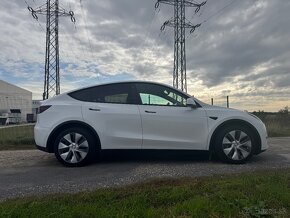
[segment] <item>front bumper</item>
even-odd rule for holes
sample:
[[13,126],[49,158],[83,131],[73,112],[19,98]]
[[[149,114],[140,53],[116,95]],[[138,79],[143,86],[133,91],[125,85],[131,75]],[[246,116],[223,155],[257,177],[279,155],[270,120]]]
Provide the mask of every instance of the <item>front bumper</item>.
[[255,152],[255,154],[259,154],[267,150],[268,149],[268,145],[267,140],[268,136],[266,126],[261,121],[261,127],[256,130],[258,131],[260,138],[260,142],[261,142],[260,146]]
[[48,147],[43,147],[36,145],[35,145],[37,149],[42,150],[40,151],[48,152],[49,154],[49,152],[47,148]]

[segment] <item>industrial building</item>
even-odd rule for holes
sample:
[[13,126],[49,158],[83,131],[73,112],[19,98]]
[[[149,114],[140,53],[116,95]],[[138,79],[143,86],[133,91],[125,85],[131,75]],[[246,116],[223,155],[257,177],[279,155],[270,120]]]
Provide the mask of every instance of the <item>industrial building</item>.
[[[29,91],[9,83],[2,80],[0,80],[0,118],[2,118],[2,125],[4,121],[4,119],[10,123],[19,123],[26,122],[27,120],[27,114],[31,114],[32,112],[32,92]],[[5,119],[5,118],[9,118],[10,119]],[[1,126],[1,121],[0,124]]]

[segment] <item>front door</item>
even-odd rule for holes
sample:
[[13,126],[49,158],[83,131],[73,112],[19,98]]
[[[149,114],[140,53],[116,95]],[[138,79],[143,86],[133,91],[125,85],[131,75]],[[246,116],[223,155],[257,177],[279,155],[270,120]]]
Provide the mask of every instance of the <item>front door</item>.
[[206,113],[202,107],[196,108],[194,109],[186,106],[186,100],[188,97],[182,93],[168,87],[160,85],[147,83],[136,83],[137,92],[140,97],[140,103],[139,108],[142,120],[143,136],[142,149],[181,149],[202,150],[206,148],[206,143],[208,132]]

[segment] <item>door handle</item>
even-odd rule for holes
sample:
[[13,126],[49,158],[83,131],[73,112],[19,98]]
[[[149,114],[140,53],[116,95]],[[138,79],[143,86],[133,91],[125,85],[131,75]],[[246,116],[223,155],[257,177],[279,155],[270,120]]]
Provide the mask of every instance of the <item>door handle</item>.
[[146,113],[157,113],[155,111],[151,111],[145,110]]
[[93,108],[89,108],[89,110],[94,111],[101,111],[101,109]]

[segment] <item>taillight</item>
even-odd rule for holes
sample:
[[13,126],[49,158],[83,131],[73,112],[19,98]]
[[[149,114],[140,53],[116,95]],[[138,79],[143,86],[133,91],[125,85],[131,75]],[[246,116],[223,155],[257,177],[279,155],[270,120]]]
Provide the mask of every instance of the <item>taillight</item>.
[[40,106],[37,111],[37,114],[39,114],[45,111],[51,107],[51,105],[43,105],[45,106]]

